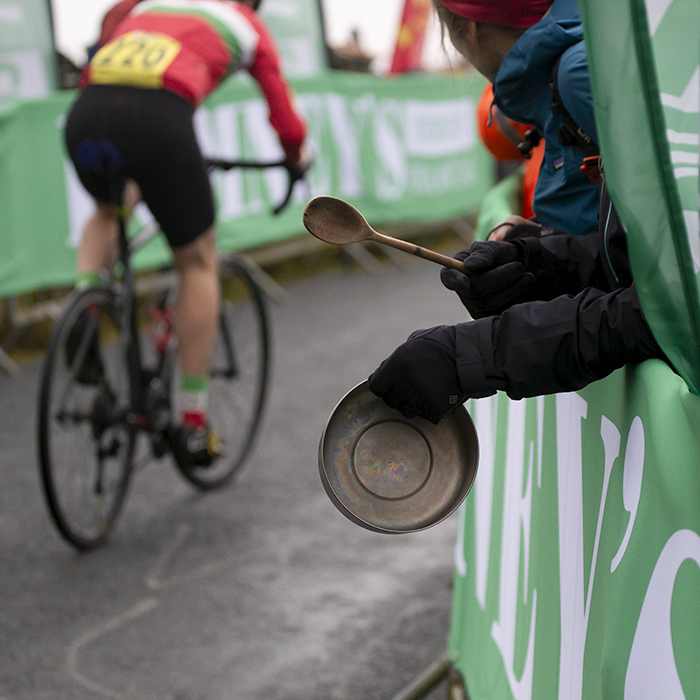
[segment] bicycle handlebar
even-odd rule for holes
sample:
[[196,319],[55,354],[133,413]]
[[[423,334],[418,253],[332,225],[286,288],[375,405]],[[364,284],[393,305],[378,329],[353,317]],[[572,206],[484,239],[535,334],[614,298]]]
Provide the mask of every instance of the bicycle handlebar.
[[[207,169],[215,168],[227,171],[236,168],[249,168],[262,169],[278,167],[283,167],[287,170],[289,179],[286,194],[282,201],[272,210],[274,215],[278,215],[289,203],[295,183],[303,179],[308,168],[303,169],[290,166],[286,160],[273,161],[269,162],[259,161],[238,160],[234,161],[215,158],[204,158]],[[146,227],[129,242],[129,252],[133,253],[141,247],[157,234],[160,229],[156,223],[153,227]]]
[[288,175],[288,185],[286,194],[281,203],[274,207],[272,211],[274,215],[278,215],[289,203],[296,182],[303,179],[308,168],[302,169],[292,166],[285,160],[273,161],[269,162],[259,161],[238,160],[234,161],[215,158],[205,158],[205,163],[209,169],[215,168],[227,171],[236,168],[261,169],[280,167],[284,167],[287,171]]

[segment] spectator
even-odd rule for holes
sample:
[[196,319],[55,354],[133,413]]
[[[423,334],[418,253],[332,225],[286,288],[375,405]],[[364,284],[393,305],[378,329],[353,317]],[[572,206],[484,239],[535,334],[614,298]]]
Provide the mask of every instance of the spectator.
[[[585,47],[577,0],[433,0],[444,31],[448,33],[454,46],[492,83],[495,104],[505,116],[517,122],[532,125],[545,142],[545,152],[535,192],[533,205],[536,221],[547,227],[562,229],[580,235],[591,232],[597,225],[599,188],[581,168],[585,154],[578,143],[564,144],[559,142],[566,125],[562,113],[553,113],[554,99],[550,84],[556,76],[557,90],[570,116],[596,144],[597,138]],[[507,228],[494,233],[502,234]]]
[[[583,236],[579,220],[587,208],[568,191],[544,200],[554,219],[569,223],[576,235],[542,224],[535,194],[535,207],[540,223],[522,221],[509,225],[505,240],[478,242],[455,257],[465,262],[466,273],[444,268],[441,273],[443,284],[458,295],[475,320],[453,326],[440,326],[415,332],[387,358],[369,378],[370,389],[407,417],[420,416],[436,423],[468,398],[486,397],[502,390],[512,399],[579,389],[627,364],[664,356],[645,320],[630,271],[625,231],[603,186],[601,193],[598,229]],[[529,23],[547,3],[536,2],[442,0],[438,11],[455,45],[488,77],[495,77],[496,101],[499,105],[499,87],[503,67],[511,49],[520,54],[518,26]],[[523,92],[531,81],[529,72],[520,75]],[[553,165],[546,152],[543,168]],[[498,22],[516,27],[513,31],[498,26]],[[565,3],[555,0],[552,11]],[[550,24],[554,37],[559,30]]]

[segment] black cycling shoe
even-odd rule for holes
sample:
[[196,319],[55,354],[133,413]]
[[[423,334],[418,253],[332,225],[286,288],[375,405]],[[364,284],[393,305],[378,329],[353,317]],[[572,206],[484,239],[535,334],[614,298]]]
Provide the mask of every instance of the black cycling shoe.
[[[88,342],[83,360],[75,375],[76,381],[81,384],[88,385],[97,385],[103,377],[103,366],[101,358],[96,323],[91,331],[91,337]],[[72,369],[75,357],[78,352],[91,321],[88,309],[84,309],[78,316],[74,325],[69,332],[65,345],[65,357],[67,368]]]
[[200,429],[182,425],[173,427],[170,432],[170,443],[175,458],[180,466],[185,469],[194,468],[205,468],[211,466],[220,455],[219,449],[220,443],[217,432],[207,426]]

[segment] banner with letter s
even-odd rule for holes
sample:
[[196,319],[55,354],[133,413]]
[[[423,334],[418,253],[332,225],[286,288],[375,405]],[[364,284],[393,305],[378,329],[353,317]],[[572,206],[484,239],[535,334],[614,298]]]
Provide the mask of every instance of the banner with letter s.
[[[217,207],[218,242],[223,250],[246,250],[306,233],[300,216],[307,201],[317,194],[331,194],[351,201],[375,224],[446,220],[475,211],[494,180],[493,160],[479,141],[473,113],[484,81],[476,76],[448,77],[412,74],[389,80],[368,74],[326,72],[313,78],[292,80],[297,102],[305,117],[315,162],[304,183],[298,183],[289,207],[277,217],[270,213],[286,193],[287,177],[283,169],[213,172],[212,181]],[[63,145],[63,123],[76,93],[58,90],[42,100],[19,101],[0,113],[0,209],[3,213],[0,247],[0,297],[74,282],[75,252],[84,226],[95,206],[79,181]],[[233,78],[210,96],[195,114],[195,127],[200,144],[206,155],[231,159],[278,161],[283,155],[276,134],[269,123],[267,106],[255,85]],[[161,235],[137,253],[134,264],[141,270],[167,265],[171,254]],[[142,203],[131,220],[135,231],[154,220]]]

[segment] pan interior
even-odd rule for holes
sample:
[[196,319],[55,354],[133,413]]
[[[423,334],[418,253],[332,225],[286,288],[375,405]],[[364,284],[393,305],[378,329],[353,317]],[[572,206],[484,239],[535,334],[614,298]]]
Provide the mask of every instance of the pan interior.
[[366,381],[347,393],[330,416],[319,445],[319,470],[324,489],[338,510],[350,520],[367,529],[388,534],[414,532],[433,526],[453,513],[466,497],[474,481],[478,462],[478,441],[471,417],[462,405],[453,415],[443,418],[437,426],[420,418],[406,419],[369,391]]
[[385,421],[369,426],[358,438],[353,454],[355,471],[359,480],[365,488],[377,496],[389,499],[397,499],[407,497],[419,490],[424,484],[430,473],[432,462],[430,446],[423,434],[413,426],[404,422]]

